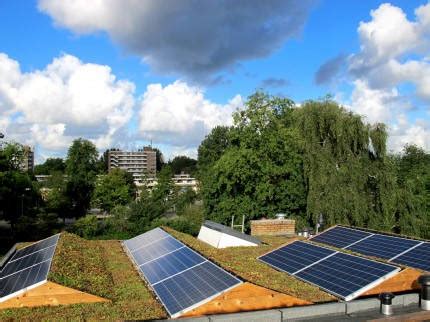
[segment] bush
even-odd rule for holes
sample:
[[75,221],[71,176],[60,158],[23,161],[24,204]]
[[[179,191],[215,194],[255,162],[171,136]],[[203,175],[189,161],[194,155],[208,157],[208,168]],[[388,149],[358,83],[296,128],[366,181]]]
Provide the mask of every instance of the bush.
[[76,221],[73,226],[72,229],[73,232],[78,235],[85,238],[91,238],[97,236],[100,232],[101,230],[97,217],[93,215],[88,215],[86,216],[81,218]]

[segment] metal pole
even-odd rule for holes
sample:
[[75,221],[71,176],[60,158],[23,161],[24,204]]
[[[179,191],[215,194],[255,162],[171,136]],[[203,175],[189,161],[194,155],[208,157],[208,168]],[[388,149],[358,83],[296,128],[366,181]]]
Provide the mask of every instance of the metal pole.
[[245,219],[245,215],[243,215],[242,222],[242,233],[244,233],[244,227]]
[[234,226],[234,215],[232,215],[231,223],[231,227],[233,230]]

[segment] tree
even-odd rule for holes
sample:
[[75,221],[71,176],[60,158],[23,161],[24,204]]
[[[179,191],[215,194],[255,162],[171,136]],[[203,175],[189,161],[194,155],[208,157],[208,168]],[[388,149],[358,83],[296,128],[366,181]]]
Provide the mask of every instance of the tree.
[[130,183],[129,177],[126,171],[119,169],[111,169],[113,170],[106,175],[101,176],[97,179],[93,196],[93,204],[108,212],[112,210],[115,206],[128,204],[134,198],[135,190],[133,181]]
[[156,169],[157,173],[161,171],[161,170],[165,164],[163,155],[161,151],[157,148],[152,148],[156,153]]
[[196,170],[197,160],[191,158],[186,156],[176,156],[173,160],[169,161],[168,164],[171,168],[173,173],[175,174],[179,174],[182,172],[190,174],[194,174]]
[[362,226],[390,231],[396,227],[396,197],[397,189],[395,168],[386,154],[385,148],[387,135],[384,126],[380,124],[373,126],[364,123],[360,116],[347,111],[336,103],[330,100],[308,101],[299,109],[295,110],[296,123],[303,141],[305,178],[307,183],[307,209],[308,219],[311,224],[315,224],[316,220],[320,213],[324,214],[328,225],[343,223],[351,225]]
[[73,212],[77,217],[85,215],[89,207],[96,177],[98,153],[94,144],[89,141],[79,138],[81,139],[74,140],[68,151],[66,161],[67,187],[67,194],[72,203],[72,208]]
[[413,145],[406,145],[402,155],[398,156],[397,161],[399,174],[398,178],[400,189],[399,194],[399,209],[398,213],[399,227],[399,231],[405,234],[419,236],[423,238],[430,238],[430,219],[429,215],[430,211],[430,154],[425,152],[424,150]]
[[145,231],[151,228],[151,224],[154,220],[162,217],[168,210],[172,208],[175,203],[177,192],[172,180],[172,172],[169,166],[165,166],[158,175],[157,180],[158,178],[157,184],[150,192],[149,189],[142,189],[139,197],[135,202],[130,204],[130,215],[129,217],[130,221],[134,223],[134,227],[137,232]]
[[234,114],[234,125],[231,129],[221,128],[216,129],[204,140],[199,148],[199,163],[206,172],[200,175],[202,182],[202,192],[206,215],[218,221],[226,223],[230,221],[232,215],[240,216],[244,215],[249,219],[274,216],[279,211],[293,216],[305,214],[305,183],[303,173],[303,162],[301,152],[300,139],[297,129],[290,126],[292,122],[292,108],[293,104],[290,100],[271,96],[258,92],[250,97],[246,104],[247,108]]
[[199,146],[198,151],[198,161],[197,166],[199,170],[200,174],[202,174],[219,159],[227,148],[231,145],[230,140],[230,127],[224,126],[218,126],[213,128],[209,135],[206,136]]
[[48,175],[52,173],[53,172],[59,172],[64,173],[65,171],[66,166],[63,159],[61,158],[48,158],[43,164],[37,165],[34,168],[34,174],[39,175],[44,175],[42,174]]
[[33,214],[33,207],[38,197],[36,190],[34,189],[29,175],[21,170],[22,159],[24,155],[24,150],[22,145],[11,142],[6,142],[1,145],[0,150],[0,217],[10,223],[13,231],[15,230],[15,226],[21,216]]

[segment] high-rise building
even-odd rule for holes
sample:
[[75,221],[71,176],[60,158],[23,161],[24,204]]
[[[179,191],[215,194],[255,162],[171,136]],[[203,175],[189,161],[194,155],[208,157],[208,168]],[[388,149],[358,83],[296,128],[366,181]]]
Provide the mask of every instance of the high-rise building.
[[33,149],[29,146],[25,146],[27,145],[23,146],[23,159],[21,165],[21,169],[24,171],[33,171],[34,167],[34,153]]
[[124,151],[117,149],[110,149],[107,154],[108,167],[108,171],[110,171],[114,168],[119,168],[124,170],[132,174],[135,181],[139,181],[143,176],[150,177],[155,177],[156,173],[156,151],[149,147],[145,147],[136,151]]

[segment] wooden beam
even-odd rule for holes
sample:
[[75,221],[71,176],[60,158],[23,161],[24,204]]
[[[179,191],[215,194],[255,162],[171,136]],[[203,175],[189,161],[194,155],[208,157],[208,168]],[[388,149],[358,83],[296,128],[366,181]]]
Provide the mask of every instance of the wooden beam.
[[313,303],[311,302],[303,300],[259,286],[246,282],[217,297],[211,301],[188,312],[180,317],[193,317],[212,314],[235,313],[235,312],[259,310],[285,307],[309,305]]
[[0,303],[0,309],[13,308],[25,307],[48,306],[65,305],[69,304],[84,303],[109,302],[109,300],[70,288],[49,281],[41,285],[4,302]]

